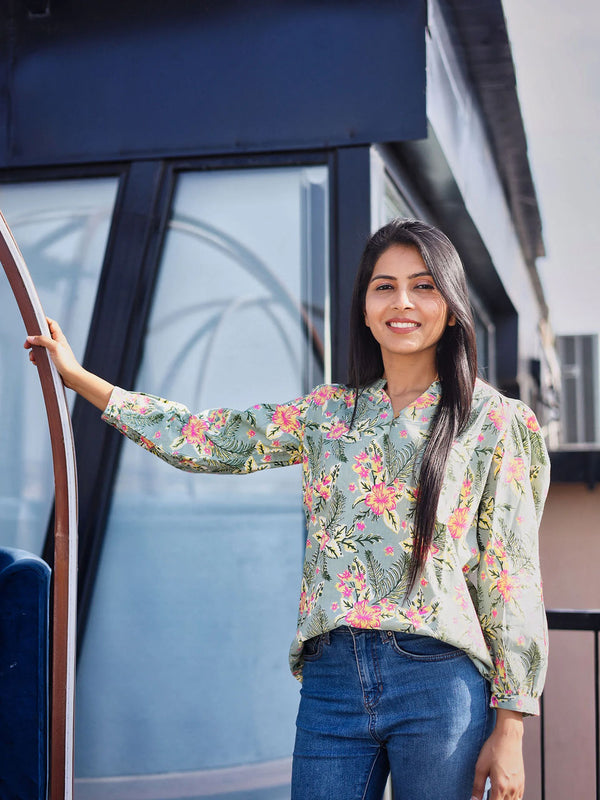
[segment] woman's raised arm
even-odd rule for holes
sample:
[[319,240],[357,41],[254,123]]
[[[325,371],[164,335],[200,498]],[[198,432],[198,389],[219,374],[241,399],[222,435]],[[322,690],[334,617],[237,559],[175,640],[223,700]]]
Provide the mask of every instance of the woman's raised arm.
[[51,337],[41,336],[28,336],[23,346],[30,351],[29,359],[35,364],[35,352],[33,348],[37,346],[45,347],[67,387],[75,391],[102,411],[106,408],[113,389],[113,385],[83,368],[76,359],[66,338],[57,322],[47,317]]

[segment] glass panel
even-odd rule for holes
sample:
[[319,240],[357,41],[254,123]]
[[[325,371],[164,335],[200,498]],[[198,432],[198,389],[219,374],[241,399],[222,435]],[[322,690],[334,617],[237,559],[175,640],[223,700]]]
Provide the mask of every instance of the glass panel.
[[489,361],[489,333],[487,328],[475,310],[473,314],[474,318],[478,361],[478,375],[487,380],[490,380]]
[[[0,207],[21,249],[46,313],[59,319],[79,358],[83,354],[105,251],[118,182],[115,178],[0,185]],[[46,415],[36,370],[30,365],[23,347],[25,330],[4,273],[2,269],[3,292],[0,296],[0,333],[3,345],[0,354],[0,414],[6,423],[0,431],[0,447],[4,457],[0,463],[0,520],[3,546],[17,547],[40,554],[42,548],[53,498],[52,462]]]
[[[289,798],[287,783],[299,686],[288,671],[287,651],[295,631],[304,535],[299,466],[247,476],[196,476],[176,471],[128,442],[124,448],[78,675],[76,772],[79,797],[104,795],[101,776],[128,775],[127,784],[148,797],[180,797],[181,771],[185,774],[187,796],[226,797],[236,784],[235,798]],[[196,410],[214,406],[247,407],[259,401],[283,401],[300,395],[322,380],[324,355],[326,361],[327,175],[326,167],[295,167],[185,174],[179,179],[137,385],[146,391],[178,400]],[[168,776],[154,782],[157,772]]]

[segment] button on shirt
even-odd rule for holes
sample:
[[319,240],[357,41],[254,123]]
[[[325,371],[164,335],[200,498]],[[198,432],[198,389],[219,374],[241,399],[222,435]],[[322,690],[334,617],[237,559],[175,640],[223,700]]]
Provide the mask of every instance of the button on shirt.
[[321,385],[308,395],[285,404],[260,404],[243,411],[215,409],[192,415],[183,405],[147,395],[115,388],[102,418],[168,463],[187,471],[237,474],[302,463],[307,536],[300,591],[298,629],[289,653],[292,672],[301,679],[303,643],[309,638],[342,625],[417,633],[438,638],[466,651],[491,686],[493,706],[535,714],[547,667],[547,630],[540,582],[537,533],[549,482],[549,459],[534,413],[519,401],[507,399],[481,380],[476,381],[470,421],[451,449],[439,503],[433,539],[423,571],[407,596],[407,578],[411,552],[419,466],[442,390],[438,380],[395,417],[383,378],[360,393],[353,423],[354,391],[342,385]]

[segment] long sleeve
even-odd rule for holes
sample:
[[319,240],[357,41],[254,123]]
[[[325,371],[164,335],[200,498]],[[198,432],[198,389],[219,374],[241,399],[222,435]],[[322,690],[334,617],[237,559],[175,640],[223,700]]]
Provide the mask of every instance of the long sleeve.
[[129,438],[170,464],[185,471],[239,474],[299,463],[303,453],[304,415],[310,399],[304,397],[282,405],[261,404],[243,411],[220,408],[192,414],[185,406],[150,395],[126,391],[116,387],[101,418],[116,428]]
[[491,677],[492,705],[529,714],[538,714],[539,704],[538,698],[543,687],[547,660],[547,627],[542,595],[538,548],[538,528],[549,484],[549,459],[537,421],[531,410],[519,402],[511,401],[505,423],[494,448],[486,484],[479,508],[478,527],[480,558],[477,576],[478,617],[493,663],[493,672]]

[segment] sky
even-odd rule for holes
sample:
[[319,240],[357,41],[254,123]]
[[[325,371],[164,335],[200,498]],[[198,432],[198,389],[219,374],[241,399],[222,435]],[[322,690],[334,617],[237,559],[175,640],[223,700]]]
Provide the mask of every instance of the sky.
[[538,260],[538,267],[550,311],[550,321],[556,334],[600,333],[600,0],[503,0],[503,4],[515,64],[518,91],[528,142],[529,156],[542,217],[546,257]]

